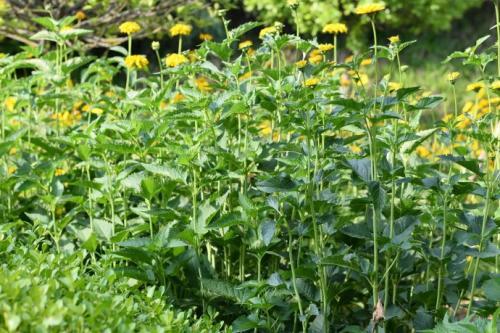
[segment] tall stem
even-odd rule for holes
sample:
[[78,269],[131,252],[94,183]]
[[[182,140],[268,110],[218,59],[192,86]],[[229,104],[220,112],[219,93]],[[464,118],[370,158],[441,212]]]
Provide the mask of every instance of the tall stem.
[[499,4],[496,0],[494,3],[495,8],[496,20],[497,43],[497,76],[499,76],[500,78],[500,13]]
[[337,42],[337,34],[334,34],[334,62],[336,66],[337,64],[338,57]]
[[[130,34],[128,36],[128,56],[131,56],[132,52],[132,38]],[[130,75],[130,69],[131,68],[127,67],[126,85],[126,91],[127,93],[129,89]]]

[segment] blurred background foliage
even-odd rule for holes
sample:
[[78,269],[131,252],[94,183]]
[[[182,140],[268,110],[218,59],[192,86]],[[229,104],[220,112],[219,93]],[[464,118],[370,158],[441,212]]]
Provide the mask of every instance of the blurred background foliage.
[[[151,40],[161,40],[164,52],[175,52],[176,42],[168,36],[168,29],[177,22],[182,21],[193,25],[193,33],[183,41],[188,48],[200,44],[199,33],[210,33],[217,40],[224,39],[224,29],[219,15],[222,8],[232,27],[250,21],[258,20],[265,25],[271,25],[278,21],[285,24],[284,32],[295,33],[292,13],[285,0],[0,0],[0,52],[9,53],[17,52],[24,45],[35,45],[28,37],[41,28],[32,18],[49,15],[58,18],[76,14],[79,18],[73,24],[79,28],[93,29],[94,33],[86,37],[82,47],[91,48],[96,56],[105,52],[112,46],[126,43],[126,37],[118,33],[118,24],[127,20],[137,20],[143,27],[133,47],[139,52],[154,57],[150,47]],[[425,86],[436,93],[447,94],[448,85],[446,80],[442,79],[450,68],[441,64],[447,55],[456,50],[463,50],[488,31],[493,25],[493,7],[490,0],[384,0],[388,9],[379,15],[377,25],[380,41],[392,35],[399,35],[402,40],[418,40],[420,46],[402,54],[402,61],[410,66],[406,74],[412,83]],[[353,14],[354,8],[360,3],[372,2],[376,0],[300,0],[298,11],[299,28],[302,36],[316,38],[321,42],[331,42],[331,35],[322,35],[321,30],[325,24],[338,21],[348,24],[349,34],[339,36],[339,49],[340,59],[366,47],[371,44],[371,30],[364,17]],[[258,28],[245,37],[258,41]],[[477,73],[462,73],[466,79],[473,79]]]

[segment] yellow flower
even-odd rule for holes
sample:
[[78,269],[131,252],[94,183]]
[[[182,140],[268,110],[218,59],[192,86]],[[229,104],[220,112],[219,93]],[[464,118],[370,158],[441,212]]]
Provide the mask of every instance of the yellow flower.
[[352,62],[353,58],[354,58],[353,55],[350,55],[344,58],[344,62],[347,63]]
[[476,82],[474,83],[468,84],[466,88],[467,91],[471,91],[478,92],[484,87],[484,83],[480,82]]
[[418,146],[416,149],[416,151],[417,155],[423,158],[428,158],[431,154],[431,153],[426,147],[422,146]]
[[358,154],[362,152],[362,149],[357,145],[353,144],[352,143],[349,147],[351,151],[352,152],[356,154]]
[[295,63],[296,67],[300,69],[300,68],[304,68],[307,64],[307,61],[305,60],[302,60],[298,61]]
[[17,153],[17,149],[16,147],[12,147],[9,151],[10,156],[11,155],[15,155]]
[[496,90],[500,90],[500,81],[498,80],[494,81],[491,85],[491,89]]
[[313,64],[317,64],[323,61],[323,55],[322,55],[320,50],[316,49],[316,50],[311,51],[308,58],[310,63]]
[[316,85],[321,81],[317,78],[314,77],[310,78],[306,80],[305,79],[304,85],[307,87],[317,86]]
[[181,23],[176,24],[170,28],[169,32],[172,37],[177,36],[188,35],[190,34],[192,30],[192,26],[187,24]]
[[398,90],[401,89],[401,84],[397,82],[389,82],[388,84],[388,88],[390,92],[393,92]]
[[369,4],[359,5],[359,6],[355,8],[354,12],[358,15],[371,14],[381,11],[385,9],[385,4],[383,3],[371,3],[373,4]]
[[345,73],[340,76],[340,85],[343,87],[349,87],[351,82],[348,74]]
[[143,55],[130,55],[125,58],[125,66],[130,69],[135,69],[133,68],[142,69],[147,68],[149,62],[145,56]]
[[322,32],[325,33],[332,34],[336,34],[347,33],[348,31],[348,29],[346,25],[342,23],[331,23],[324,26]]
[[400,38],[399,35],[394,35],[396,36],[392,36],[387,39],[389,40],[391,44],[398,44],[400,42]]
[[185,99],[185,96],[181,93],[177,92],[174,96],[173,99],[173,103],[178,103]]
[[250,71],[247,72],[241,75],[238,79],[239,81],[243,81],[250,78],[252,76],[252,72]]
[[323,52],[326,52],[333,49],[334,47],[334,45],[330,43],[325,43],[327,44],[320,44],[318,45],[318,49]]
[[124,34],[131,35],[140,31],[141,30],[141,26],[137,23],[132,21],[128,21],[123,23],[119,26],[119,28],[120,32]]
[[208,33],[202,33],[199,35],[199,39],[203,41],[212,41],[214,39],[213,35],[212,35]]
[[458,122],[456,126],[459,129],[463,129],[461,130],[468,128],[472,123],[472,121],[467,117],[463,114],[462,114],[458,116],[457,119]]
[[15,173],[17,169],[17,167],[15,166],[9,166],[7,172],[8,170],[8,174],[10,175]]
[[460,77],[460,73],[458,72],[450,72],[452,73],[448,73],[447,78],[450,83],[454,84],[459,77]]
[[463,113],[466,113],[472,110],[474,106],[474,103],[473,103],[469,101],[467,101],[463,107],[462,110]]
[[186,63],[189,61],[184,55],[176,53],[172,54],[170,54],[165,58],[165,62],[166,66],[171,67],[176,67],[184,63]]
[[240,42],[238,46],[239,49],[244,49],[249,47],[253,45],[253,42],[250,40],[246,40],[241,42]]
[[55,176],[60,176],[65,174],[66,172],[66,170],[62,168],[56,168],[55,172]]
[[81,10],[79,11],[75,14],[76,19],[80,21],[81,21],[85,20],[87,16],[86,15],[84,11]]
[[199,77],[195,79],[195,83],[198,89],[203,92],[207,92],[211,91],[211,87],[210,87],[209,83],[205,77]]
[[7,111],[12,112],[14,111],[16,103],[17,103],[17,98],[12,96],[8,97],[7,97],[4,102],[4,105],[7,110]]
[[362,66],[367,66],[371,64],[372,63],[372,59],[370,58],[366,58],[368,59],[363,59],[360,64]]
[[277,29],[273,26],[274,27],[267,27],[262,29],[259,33],[259,38],[263,39],[266,35],[277,33]]
[[358,86],[366,86],[369,82],[369,78],[367,74],[363,73],[359,73],[359,78],[357,74],[354,78],[355,81]]

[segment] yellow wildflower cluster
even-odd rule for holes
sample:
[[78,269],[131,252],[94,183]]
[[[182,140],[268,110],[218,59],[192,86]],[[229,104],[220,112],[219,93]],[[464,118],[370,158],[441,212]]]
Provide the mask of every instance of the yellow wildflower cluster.
[[311,51],[309,55],[308,59],[311,64],[317,64],[321,63],[324,59],[324,57],[322,54],[321,50],[317,49]]
[[263,39],[266,35],[274,34],[278,32],[276,28],[276,27],[272,26],[274,27],[267,27],[262,29],[259,33],[259,38]]
[[195,84],[198,89],[203,92],[210,92],[212,89],[208,81],[205,77],[199,76],[201,77],[196,78],[195,80]]
[[360,5],[354,10],[355,14],[360,15],[368,14],[372,14],[376,13],[385,9],[385,4],[381,3],[371,3],[373,4],[368,4]]
[[172,37],[177,36],[185,36],[191,34],[192,28],[192,26],[187,24],[181,23],[177,23],[179,24],[176,24],[169,29],[169,32]]
[[165,59],[165,63],[167,67],[176,67],[182,64],[189,62],[188,58],[182,54],[175,53],[173,54],[169,54]]
[[251,47],[253,44],[254,43],[250,40],[246,40],[241,42],[240,42],[238,46],[239,49],[245,49]]
[[130,69],[144,69],[148,67],[149,62],[145,56],[143,55],[130,55],[125,58],[125,66]]
[[80,112],[76,110],[72,111],[65,111],[58,114],[55,114],[51,115],[51,119],[56,120],[59,124],[60,125],[64,127],[70,127],[74,125],[81,120],[82,116]]
[[124,34],[131,35],[136,33],[140,31],[141,30],[141,26],[137,23],[132,21],[128,21],[123,23],[119,26],[119,31]]
[[318,45],[318,49],[322,52],[326,52],[332,50],[334,47],[334,45],[330,43],[325,43],[327,44],[320,44]]
[[312,87],[317,85],[320,81],[319,79],[315,77],[311,77],[311,78],[305,80],[304,85],[307,87]]
[[7,111],[12,112],[16,109],[15,108],[17,102],[17,98],[12,96],[8,96],[4,101],[4,105]]
[[348,33],[348,29],[346,25],[342,23],[331,23],[326,25],[325,25],[322,30],[323,33],[334,34]]
[[199,38],[200,40],[205,41],[212,41],[214,39],[213,35],[212,35],[209,33],[200,33]]

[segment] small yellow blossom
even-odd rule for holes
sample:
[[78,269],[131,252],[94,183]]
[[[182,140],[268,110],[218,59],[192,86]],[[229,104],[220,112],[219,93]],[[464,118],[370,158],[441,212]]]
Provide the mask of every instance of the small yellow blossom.
[[389,40],[391,44],[398,44],[400,42],[400,38],[399,35],[394,35],[396,36],[392,36],[387,39]]
[[4,102],[4,105],[7,111],[12,112],[14,111],[16,103],[17,103],[17,98],[12,96],[10,96],[6,98]]
[[371,64],[372,64],[372,59],[370,58],[365,58],[367,59],[363,59],[360,64],[360,66],[367,66]]
[[137,23],[132,21],[129,21],[122,23],[119,27],[120,32],[124,34],[131,35],[136,33],[140,31],[141,30],[141,26]]
[[214,39],[213,35],[212,35],[209,33],[200,33],[199,38],[200,40],[205,41],[212,41]]
[[15,166],[9,166],[7,172],[8,170],[8,174],[10,175],[14,174],[17,170],[17,167]]
[[130,55],[125,58],[125,66],[130,69],[134,69],[135,68],[140,69],[144,69],[148,67],[149,62],[145,56],[143,55]]
[[325,43],[327,44],[320,44],[318,45],[318,49],[322,52],[326,52],[333,49],[334,47],[334,45],[330,43]]
[[192,26],[187,24],[182,23],[178,23],[169,29],[169,32],[172,37],[177,36],[185,36],[190,34],[192,30]]
[[346,25],[342,23],[331,23],[324,26],[322,32],[325,33],[332,34],[336,34],[347,33],[348,31],[348,29]]
[[358,15],[371,14],[381,11],[385,9],[385,4],[381,3],[371,3],[373,4],[369,4],[359,5],[359,6],[355,8],[354,12]]
[[250,78],[252,76],[252,72],[250,71],[247,72],[241,75],[238,79],[239,81],[243,81]]
[[454,84],[459,77],[460,77],[460,73],[458,72],[450,72],[452,73],[448,73],[447,78],[450,83]]
[[295,65],[296,67],[300,69],[300,68],[304,68],[307,64],[307,61],[305,60],[300,60],[296,62]]
[[203,92],[207,92],[211,91],[211,88],[208,81],[205,77],[201,77],[201,76],[195,79],[195,84],[199,90]]
[[178,92],[174,95],[173,100],[173,104],[178,103],[185,99],[185,97],[182,93]]
[[473,108],[474,107],[474,103],[473,103],[469,101],[467,101],[464,106],[463,105],[462,112],[465,113],[470,112]]
[[360,148],[358,145],[352,144],[350,145],[349,146],[349,147],[351,151],[352,152],[356,154],[358,154],[362,152],[361,146]]
[[306,80],[305,79],[304,85],[307,87],[317,86],[316,85],[321,81],[317,78],[314,77],[310,78]]
[[457,123],[456,127],[463,130],[469,127],[472,123],[471,119],[470,119],[463,114],[462,114],[457,117]]
[[324,58],[320,50],[317,49],[310,52],[309,57],[308,59],[311,64],[317,64],[323,61]]
[[354,56],[352,55],[350,55],[344,58],[344,62],[347,63],[352,62],[352,61],[354,58]]
[[86,19],[87,17],[84,11],[81,10],[79,11],[75,14],[75,16],[78,21],[82,21]]
[[474,83],[468,84],[466,88],[467,91],[471,91],[478,92],[483,88],[484,88],[484,83],[480,82],[476,82]]
[[12,147],[9,151],[10,156],[11,155],[15,155],[17,153],[17,149],[16,147]]
[[267,27],[262,29],[259,33],[259,38],[263,39],[265,35],[274,34],[278,32],[276,28],[276,27],[272,26],[274,27]]
[[398,90],[401,89],[401,84],[397,82],[389,82],[388,84],[388,88],[390,92],[393,92]]
[[238,46],[238,47],[240,50],[243,49],[248,48],[253,45],[253,42],[250,40],[247,40],[240,42]]
[[66,172],[66,170],[62,168],[56,168],[55,173],[54,172],[55,176],[61,176],[65,174]]
[[426,147],[422,146],[418,146],[416,149],[416,154],[422,158],[427,158],[431,156],[431,152]]
[[491,85],[491,89],[494,90],[500,90],[500,80],[498,80],[494,81]]
[[166,66],[171,67],[176,67],[184,63],[186,63],[189,61],[188,58],[181,54],[175,53],[174,54],[170,54],[165,58],[165,62]]

